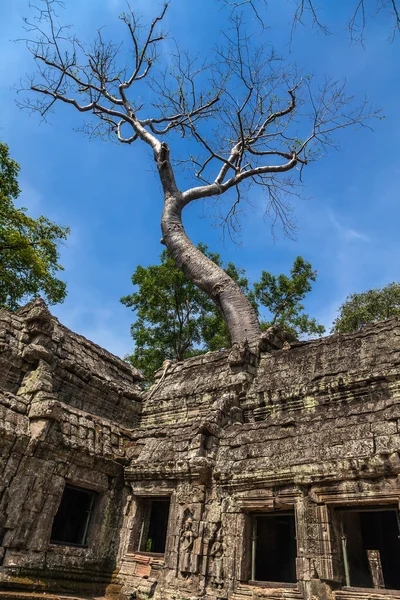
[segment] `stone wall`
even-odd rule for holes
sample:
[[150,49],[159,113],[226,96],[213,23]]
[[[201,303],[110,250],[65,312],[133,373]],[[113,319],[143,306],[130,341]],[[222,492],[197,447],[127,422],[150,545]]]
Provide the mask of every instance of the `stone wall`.
[[[196,357],[179,364],[166,364],[152,388],[144,393],[138,388],[140,374],[106,352],[62,327],[38,301],[14,316],[3,313],[0,337],[2,342],[1,375],[3,380],[0,449],[2,459],[1,520],[2,559],[0,588],[61,590],[94,596],[163,600],[258,600],[262,598],[318,600],[380,600],[391,598],[400,600],[400,591],[356,587],[347,576],[341,513],[352,508],[355,515],[373,508],[379,513],[399,506],[400,436],[400,321],[395,319],[364,328],[358,333],[303,343],[290,341],[274,330],[264,342],[266,351],[255,357],[245,346]],[[268,516],[295,523],[295,568],[294,581],[254,580],[255,522]],[[50,533],[66,483],[98,492],[86,548],[50,544]],[[152,552],[143,542],[155,504],[160,509],[169,506],[165,551]]]
[[[123,511],[127,496],[123,478],[126,449],[130,444],[129,431],[123,432],[122,425],[136,426],[140,409],[140,374],[123,362],[84,338],[72,333],[51,316],[43,302],[39,300],[31,303],[16,314],[0,311],[0,562],[0,589],[75,590],[103,591],[107,587],[112,591]],[[66,484],[96,492],[98,498],[90,524],[87,548],[50,544],[51,529]]]
[[[125,477],[132,487],[132,509],[124,527],[121,573],[128,591],[136,590],[140,597],[171,598],[280,598],[388,598],[387,591],[347,589],[340,538],[337,530],[336,509],[342,507],[397,506],[400,498],[398,476],[400,472],[398,420],[400,416],[400,323],[397,319],[365,328],[358,334],[329,337],[319,341],[284,344],[283,349],[261,354],[259,364],[247,350],[215,353],[195,358],[168,368],[144,402],[141,426],[135,433],[136,446],[132,450],[130,465],[125,470]],[[292,510],[296,520],[297,585],[286,585],[265,582],[261,585],[251,583],[251,519],[258,514],[276,513]],[[129,544],[141,519],[140,499],[164,495],[172,498],[166,550],[164,558],[136,552]],[[182,534],[189,516],[195,543],[189,559],[191,573],[182,572]],[[211,549],[218,536],[223,540],[223,586],[216,584]],[[400,591],[390,593],[390,598],[400,598]]]

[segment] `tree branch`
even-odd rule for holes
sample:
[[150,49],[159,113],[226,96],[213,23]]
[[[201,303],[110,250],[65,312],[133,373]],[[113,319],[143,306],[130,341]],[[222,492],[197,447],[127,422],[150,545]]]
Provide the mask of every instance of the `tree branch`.
[[[333,132],[360,123],[376,113],[368,112],[365,102],[358,108],[349,108],[354,99],[345,95],[343,86],[327,81],[315,91],[311,87],[311,81],[298,75],[294,68],[289,68],[265,45],[256,46],[255,41],[246,33],[242,16],[234,9],[230,22],[231,27],[223,32],[224,44],[217,49],[214,62],[205,63],[176,47],[170,54],[167,69],[162,64],[159,44],[166,37],[160,28],[169,7],[166,3],[147,28],[143,27],[131,9],[120,17],[129,32],[129,50],[132,64],[121,68],[120,52],[123,45],[105,41],[101,28],[91,47],[82,43],[59,23],[54,11],[54,0],[41,0],[45,8],[39,12],[39,20],[27,25],[29,32],[28,46],[38,66],[37,79],[30,82],[30,88],[37,96],[37,102],[28,101],[24,106],[45,116],[58,101],[72,106],[81,113],[92,114],[98,124],[85,126],[85,131],[97,135],[113,136],[119,143],[128,144],[143,141],[151,147],[166,189],[173,193],[178,192],[173,164],[185,165],[190,178],[203,181],[205,185],[187,186],[179,201],[182,207],[199,198],[218,197],[235,188],[236,194],[223,222],[228,224],[232,217],[237,218],[237,206],[247,197],[242,186],[260,185],[267,190],[270,208],[277,211],[278,219],[285,221],[287,206],[279,196],[294,194],[294,178],[277,178],[294,170],[297,165],[304,167],[321,156],[325,148],[334,145]],[[256,7],[255,2],[225,0],[234,8]],[[301,19],[306,6],[314,11],[313,0],[297,0]],[[174,163],[165,139],[176,140],[176,132],[184,141],[172,146]],[[183,149],[183,157],[178,156],[179,148]],[[133,89],[139,94],[135,100]]]

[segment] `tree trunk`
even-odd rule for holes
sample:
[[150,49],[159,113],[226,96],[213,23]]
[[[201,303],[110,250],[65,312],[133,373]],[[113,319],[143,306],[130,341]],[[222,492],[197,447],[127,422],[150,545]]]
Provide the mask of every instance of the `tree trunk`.
[[161,224],[163,238],[163,242],[167,247],[176,263],[190,280],[213,300],[223,315],[229,330],[232,344],[247,341],[251,347],[256,347],[261,333],[255,310],[238,285],[226,274],[224,270],[206,257],[189,239],[184,230],[181,216],[183,205],[182,194],[177,188],[171,166],[169,161],[168,148],[165,143],[157,159],[158,167],[164,190],[164,207]]

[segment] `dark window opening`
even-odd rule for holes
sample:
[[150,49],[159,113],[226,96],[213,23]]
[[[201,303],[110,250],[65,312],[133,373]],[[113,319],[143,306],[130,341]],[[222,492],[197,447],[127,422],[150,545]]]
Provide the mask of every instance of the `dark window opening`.
[[139,542],[139,550],[144,552],[161,553],[165,552],[166,539],[170,504],[170,499],[150,499],[146,500],[146,504]]
[[262,582],[275,582],[296,583],[296,545],[295,520],[293,512],[289,513],[254,515],[253,520],[252,555],[251,580]]
[[57,513],[54,520],[51,535],[51,542],[54,543],[86,546],[87,542],[87,537],[91,513],[93,508],[95,493],[91,491],[66,485]]
[[382,508],[384,507],[362,509],[358,507],[354,509],[339,510],[342,542],[343,561],[346,585],[355,587],[372,588],[400,589],[400,563],[399,514],[396,507]]

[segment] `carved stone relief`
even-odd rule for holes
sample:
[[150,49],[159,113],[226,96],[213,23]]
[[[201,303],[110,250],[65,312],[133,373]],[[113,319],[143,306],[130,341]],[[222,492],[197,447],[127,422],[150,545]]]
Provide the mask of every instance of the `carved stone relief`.
[[218,589],[222,589],[224,585],[224,579],[225,577],[224,566],[225,546],[222,528],[221,526],[215,533],[215,537],[210,552],[210,581],[212,586]]
[[197,537],[193,531],[193,520],[189,515],[184,522],[183,527],[181,531],[180,538],[180,547],[179,566],[179,570],[185,578],[189,578],[192,573],[192,558],[194,542]]

